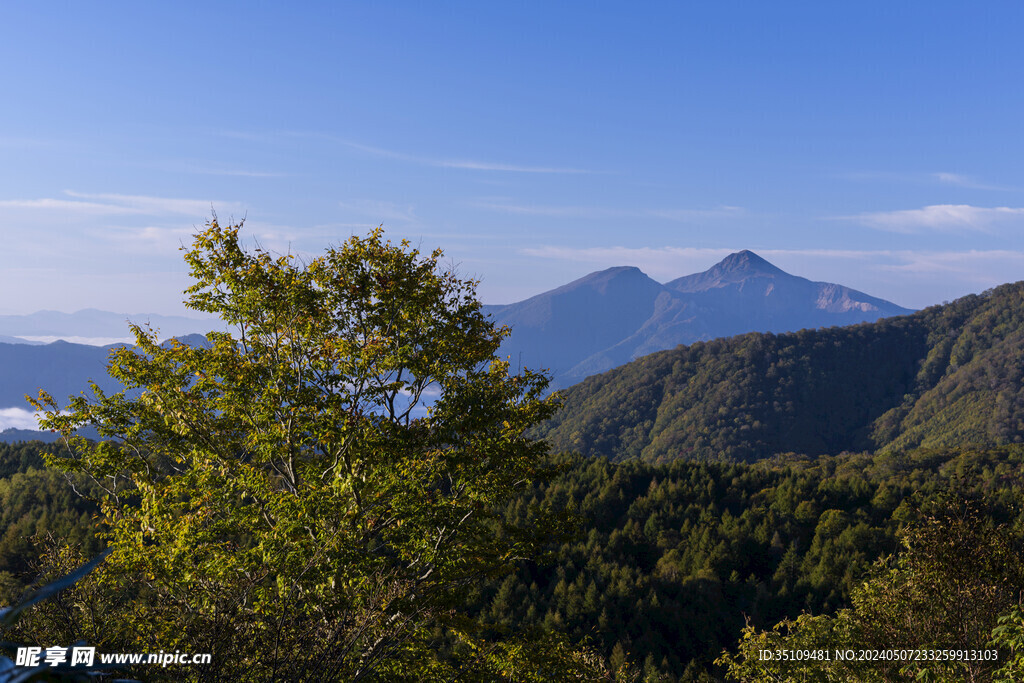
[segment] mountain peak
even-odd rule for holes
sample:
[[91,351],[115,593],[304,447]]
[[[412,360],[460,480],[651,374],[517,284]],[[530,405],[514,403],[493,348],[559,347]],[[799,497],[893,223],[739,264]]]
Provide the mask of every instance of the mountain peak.
[[742,272],[748,274],[768,274],[777,275],[785,272],[750,250],[744,250],[730,254],[706,272],[726,272],[735,273]]
[[584,283],[597,282],[605,282],[611,280],[624,280],[645,279],[649,278],[639,268],[632,266],[618,266],[608,268],[604,270],[592,272],[578,279],[576,282]]
[[565,294],[575,291],[591,290],[603,294],[617,291],[622,293],[631,292],[635,294],[641,291],[661,289],[661,285],[642,272],[639,268],[632,266],[617,266],[593,272],[552,291],[551,294]]
[[688,292],[704,291],[756,277],[794,277],[749,250],[743,250],[729,255],[706,271],[682,277],[666,284],[666,286],[677,291]]

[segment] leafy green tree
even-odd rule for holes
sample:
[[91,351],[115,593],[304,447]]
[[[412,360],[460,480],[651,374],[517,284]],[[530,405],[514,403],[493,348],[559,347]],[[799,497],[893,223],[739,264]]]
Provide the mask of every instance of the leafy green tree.
[[[549,473],[545,443],[525,438],[524,431],[553,414],[554,403],[541,397],[547,378],[528,369],[515,376],[495,354],[504,335],[480,311],[474,284],[440,268],[441,251],[426,254],[385,241],[380,229],[307,261],[240,245],[239,224],[223,227],[214,219],[200,232],[185,256],[195,282],[187,291],[190,308],[220,316],[233,332],[209,333],[207,345],[159,344],[156,332],[135,326],[136,345],[113,352],[108,372],[125,386],[120,393],[73,397],[64,409],[44,393],[35,405],[49,410],[43,425],[69,436],[71,455],[55,460],[62,468],[89,474],[105,490],[101,511],[112,553],[102,576],[109,589],[138,596],[139,605],[120,617],[130,621],[133,642],[118,645],[143,650],[213,651],[215,667],[196,675],[236,680],[589,679],[605,675],[597,660],[557,639],[489,641],[461,609],[468,586],[507,571],[515,560],[535,555],[551,521],[542,514],[521,527],[504,522],[502,507],[519,489]],[[95,444],[70,435],[82,425],[93,425],[106,440]]]
[[[745,629],[736,655],[726,653],[718,661],[735,681],[990,681],[1008,653],[1019,650],[1018,605],[1024,586],[1024,568],[1019,551],[1008,534],[970,504],[957,501],[948,496],[937,496],[928,502],[929,512],[903,530],[904,551],[894,558],[878,561],[871,576],[852,594],[852,606],[832,616],[802,615],[795,620],[783,620],[770,631],[760,631],[751,625]],[[968,652],[966,658],[882,658],[876,661],[807,658],[796,662],[763,655],[776,652],[833,652],[850,649],[878,651],[895,650]],[[1004,647],[1001,657],[978,656],[994,647]],[[1006,665],[1001,674],[1012,674],[1017,662]]]
[[[0,683],[26,683],[30,681],[44,681],[72,683],[84,683],[95,680],[97,676],[112,673],[110,669],[124,669],[122,665],[106,666],[99,662],[87,663],[72,663],[67,661],[67,652],[63,662],[48,663],[44,661],[33,663],[19,662],[17,655],[20,645],[5,641],[0,644]],[[0,607],[0,632],[5,638],[11,632],[18,633],[18,621],[37,603],[57,599],[89,575],[102,560],[109,551],[105,551],[86,564],[76,567],[65,575],[53,577],[44,585],[34,590],[10,607]],[[138,683],[131,680],[120,678],[125,683]],[[62,560],[67,560],[69,555],[65,554]]]
[[1001,616],[997,619],[997,626],[993,629],[991,645],[1004,651],[1008,654],[1002,665],[993,676],[993,681],[1000,683],[1013,683],[1024,680],[1024,606],[1017,604],[1008,613]]

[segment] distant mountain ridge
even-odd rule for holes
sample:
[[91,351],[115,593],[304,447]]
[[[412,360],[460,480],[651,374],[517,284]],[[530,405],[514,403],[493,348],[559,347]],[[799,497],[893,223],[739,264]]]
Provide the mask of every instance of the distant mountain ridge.
[[[48,344],[0,343],[0,408],[16,408],[28,411],[31,407],[26,400],[25,395],[37,396],[41,388],[48,391],[61,403],[65,403],[68,396],[88,391],[90,381],[94,381],[105,392],[112,393],[122,389],[122,385],[107,374],[108,357],[111,351],[126,344],[99,346],[58,341]],[[41,433],[28,430],[8,430],[0,431],[0,441],[24,440],[28,438],[44,438]],[[209,342],[202,334],[175,336],[181,342],[194,346],[208,346]]]
[[564,387],[647,354],[685,344],[754,331],[777,332],[869,322],[886,317],[909,314],[914,311],[835,283],[815,282],[791,275],[748,250],[731,254],[710,269],[660,284],[635,267],[616,267],[592,273],[566,285],[513,304],[482,307],[497,323],[511,326],[512,334],[499,353],[510,356],[514,363],[534,368],[550,368],[555,388]]
[[222,328],[222,324],[217,320],[153,314],[128,314],[92,309],[83,309],[73,313],[45,310],[23,315],[0,315],[0,335],[11,337],[98,338],[121,338],[130,336],[128,325],[129,321],[144,325],[148,324],[159,331],[162,338],[174,337]]
[[572,450],[619,459],[635,457],[662,463],[680,458],[756,460],[790,452],[809,455],[838,454],[845,451],[896,451],[922,447],[991,446],[1024,442],[1024,285],[1023,281],[904,316],[849,327],[809,330],[786,334],[750,333],[655,353],[586,380],[565,391],[563,408],[538,432],[557,450]]

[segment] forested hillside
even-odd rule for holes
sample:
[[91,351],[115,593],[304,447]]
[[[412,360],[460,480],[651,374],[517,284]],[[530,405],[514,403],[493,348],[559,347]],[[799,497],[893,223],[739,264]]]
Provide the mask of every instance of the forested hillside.
[[[0,444],[0,605],[10,604],[34,577],[32,570],[36,556],[40,554],[45,538],[49,536],[79,547],[87,555],[95,554],[103,546],[96,537],[93,516],[97,510],[96,505],[77,494],[69,478],[61,472],[46,468],[41,453],[58,447],[34,443]],[[78,493],[90,494],[95,492],[84,480],[74,479]]]
[[813,457],[791,456],[753,464],[674,462],[668,465],[650,465],[635,460],[615,465],[604,459],[577,459],[559,479],[534,489],[510,507],[507,513],[523,521],[537,505],[568,505],[580,514],[579,535],[558,547],[553,564],[523,564],[516,573],[478,591],[473,599],[490,621],[506,628],[536,625],[591,639],[613,659],[627,657],[640,667],[648,680],[693,680],[701,672],[714,672],[710,662],[736,643],[747,620],[761,629],[805,612],[823,615],[844,607],[877,560],[897,551],[899,530],[920,519],[930,506],[945,505],[945,496],[976,501],[989,519],[1012,526],[1018,550],[1023,519],[1019,504],[1024,494],[1024,447],[1014,446],[985,450],[920,449],[905,453]]
[[[675,462],[665,465],[563,456],[562,475],[524,491],[504,512],[509,522],[529,525],[540,508],[571,509],[577,518],[576,530],[554,545],[546,560],[512,565],[508,574],[484,580],[467,589],[466,606],[498,634],[535,627],[568,635],[574,641],[586,639],[615,666],[630,661],[646,681],[723,680],[723,670],[712,665],[725,649],[734,648],[746,623],[761,629],[803,613],[828,614],[845,607],[877,561],[899,550],[900,530],[922,519],[923,511],[949,499],[973,500],[989,520],[1010,530],[1011,541],[1019,551],[1024,520],[1019,503],[1024,496],[1024,445],[989,449],[919,449],[915,451],[818,457],[787,456],[750,464]],[[38,445],[0,446],[0,500],[5,531],[0,549],[1,602],[11,602],[35,577],[34,558],[45,549],[48,534],[78,547],[85,557],[99,552],[89,503],[76,497],[61,474],[41,469]]]
[[621,460],[636,457],[653,462],[668,462],[678,458],[752,461],[785,452],[816,454],[1019,442],[1024,434],[1024,395],[1021,382],[1024,362],[1024,283],[1016,283],[905,316],[850,327],[806,330],[790,334],[753,333],[659,352],[578,384],[565,392],[563,409],[539,431],[556,448]]

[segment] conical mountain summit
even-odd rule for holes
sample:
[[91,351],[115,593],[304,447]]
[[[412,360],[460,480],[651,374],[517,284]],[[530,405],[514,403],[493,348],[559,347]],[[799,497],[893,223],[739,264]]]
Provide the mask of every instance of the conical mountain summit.
[[681,277],[666,284],[669,288],[682,292],[706,291],[708,289],[730,283],[737,282],[753,277],[785,277],[789,275],[753,252],[748,250],[744,250],[729,255],[711,268],[701,273]]

